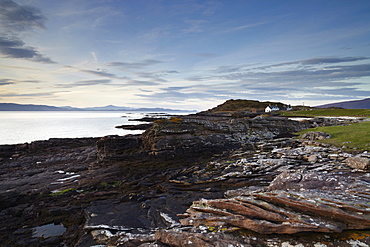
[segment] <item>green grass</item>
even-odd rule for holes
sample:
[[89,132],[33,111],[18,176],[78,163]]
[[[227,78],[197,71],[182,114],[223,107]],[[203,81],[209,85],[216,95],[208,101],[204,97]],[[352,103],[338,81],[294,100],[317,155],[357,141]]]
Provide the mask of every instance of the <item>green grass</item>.
[[62,195],[70,191],[74,191],[77,190],[73,188],[70,188],[66,189],[62,191],[56,191],[51,193],[50,195],[55,196]]
[[281,115],[286,116],[351,116],[366,117],[370,117],[370,109],[311,109],[313,110],[297,111],[280,112]]
[[320,141],[326,143],[334,145],[338,147],[346,146],[350,149],[356,148],[356,150],[365,150],[370,151],[370,121],[364,121],[366,122],[355,123],[350,125],[344,126],[334,126],[320,127],[308,129],[298,132],[297,134],[301,135],[308,132],[315,131],[321,131],[332,135],[332,138],[327,139]]

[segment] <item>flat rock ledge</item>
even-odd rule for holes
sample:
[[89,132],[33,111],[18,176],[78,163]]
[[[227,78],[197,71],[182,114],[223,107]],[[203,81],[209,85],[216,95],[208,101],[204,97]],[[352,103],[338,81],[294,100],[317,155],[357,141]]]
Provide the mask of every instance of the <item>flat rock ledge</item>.
[[370,175],[366,169],[358,169],[363,166],[352,166],[352,160],[366,162],[370,160],[370,156],[367,152],[356,154],[347,153],[339,148],[309,140],[293,140],[288,137],[256,143],[256,151],[238,150],[225,157],[213,159],[204,166],[184,167],[167,174],[166,182],[160,185],[168,191],[163,194],[140,196],[128,202],[113,200],[105,203],[94,203],[87,209],[93,216],[86,221],[85,229],[90,230],[95,240],[101,244],[124,246],[173,246],[263,246],[289,247],[370,246]]
[[226,199],[208,200],[203,199],[196,202],[187,210],[187,214],[180,215],[186,218],[179,221],[184,225],[190,225],[197,226],[202,225],[223,227],[234,226],[254,231],[263,234],[291,234],[301,232],[339,232],[350,229],[370,229],[370,190],[367,186],[370,181],[369,173],[355,174],[339,171],[331,174],[323,174],[316,172],[284,172],[275,179],[265,191],[256,193],[244,192],[239,191],[240,196]]

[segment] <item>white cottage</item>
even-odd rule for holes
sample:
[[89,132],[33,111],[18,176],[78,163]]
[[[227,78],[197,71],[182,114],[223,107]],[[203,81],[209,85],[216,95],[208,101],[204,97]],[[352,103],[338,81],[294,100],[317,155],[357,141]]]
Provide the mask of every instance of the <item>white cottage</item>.
[[265,112],[279,111],[281,109],[277,106],[270,105],[265,108]]

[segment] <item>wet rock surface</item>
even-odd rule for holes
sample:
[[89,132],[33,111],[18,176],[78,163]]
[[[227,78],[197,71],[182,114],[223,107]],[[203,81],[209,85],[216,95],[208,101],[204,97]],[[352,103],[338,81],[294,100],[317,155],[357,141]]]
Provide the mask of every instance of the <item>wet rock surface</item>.
[[[142,135],[79,139],[57,139],[3,148],[0,163],[0,240],[1,246],[283,246],[370,246],[370,180],[368,170],[369,153],[349,153],[337,148],[310,140],[297,140],[282,136],[304,127],[278,119],[233,119],[223,116],[208,116],[206,120],[200,118],[163,120]],[[39,229],[48,232],[41,236],[36,233]],[[195,151],[196,147],[202,148],[200,152]],[[201,155],[215,151],[212,155]],[[57,233],[50,233],[54,229],[58,229]],[[287,124],[287,131],[282,127]]]
[[142,124],[128,125],[124,125],[116,126],[116,128],[126,129],[127,130],[146,130],[153,126],[154,125],[150,123],[148,124]]

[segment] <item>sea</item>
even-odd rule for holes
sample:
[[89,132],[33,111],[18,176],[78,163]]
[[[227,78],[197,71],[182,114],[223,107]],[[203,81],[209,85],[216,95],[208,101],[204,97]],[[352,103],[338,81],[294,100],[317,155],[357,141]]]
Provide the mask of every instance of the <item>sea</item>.
[[142,130],[126,130],[114,127],[121,125],[136,124],[144,123],[137,121],[129,121],[146,117],[156,117],[166,115],[176,115],[189,114],[189,112],[166,112],[160,113],[138,112],[97,111],[0,111],[0,145],[9,144],[15,144],[28,143],[39,140],[47,140],[51,138],[71,138],[94,137],[101,137],[109,135],[116,135],[139,134],[143,132]]

